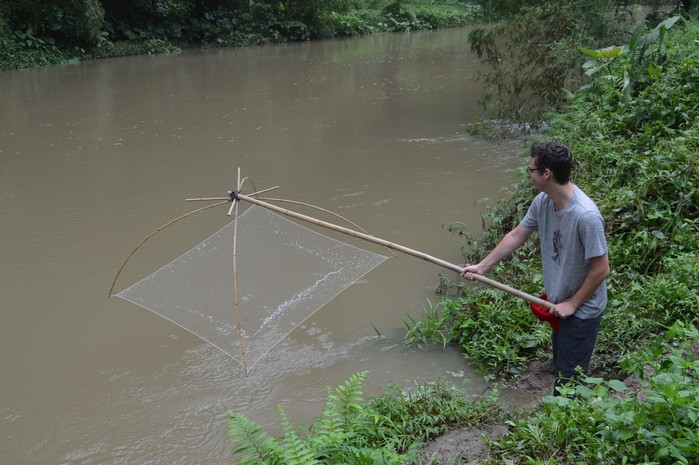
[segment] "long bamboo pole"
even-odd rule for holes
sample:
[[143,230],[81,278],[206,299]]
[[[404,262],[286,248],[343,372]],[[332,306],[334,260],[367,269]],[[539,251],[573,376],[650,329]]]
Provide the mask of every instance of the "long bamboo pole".
[[[345,221],[362,232],[369,235],[368,231],[367,231],[355,223],[348,219],[336,213],[326,209],[310,204],[303,202],[292,200],[276,198],[263,197],[258,200],[266,201],[270,201],[291,203],[304,206],[316,209]],[[387,252],[396,258],[396,255],[390,249],[386,248]]]
[[[341,226],[327,222],[305,215],[238,193],[231,193],[233,199],[240,199],[278,213],[323,227],[354,237],[378,244],[386,247],[424,260],[461,274],[465,268],[460,266],[416,250],[373,236]],[[474,274],[474,279],[478,281],[523,299],[529,302],[537,304],[549,309],[553,308],[554,304],[516,289],[484,276]]]

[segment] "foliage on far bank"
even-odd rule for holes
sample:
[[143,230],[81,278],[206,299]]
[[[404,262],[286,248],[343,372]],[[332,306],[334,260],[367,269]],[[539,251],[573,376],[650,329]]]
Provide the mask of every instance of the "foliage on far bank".
[[63,64],[92,59],[135,54],[175,53],[185,48],[243,46],[363,35],[380,32],[390,32],[457,27],[475,22],[480,10],[476,5],[458,0],[221,0],[53,0],[46,2],[27,0],[0,0],[0,71],[52,64]]

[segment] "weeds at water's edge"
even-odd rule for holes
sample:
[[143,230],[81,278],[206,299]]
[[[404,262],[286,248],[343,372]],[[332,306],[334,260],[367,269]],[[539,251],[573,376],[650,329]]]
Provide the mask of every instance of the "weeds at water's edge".
[[422,317],[418,319],[408,315],[408,321],[404,320],[404,325],[407,331],[403,344],[405,346],[417,346],[421,348],[425,346],[437,344],[445,348],[451,341],[451,336],[449,333],[448,324],[453,318],[448,311],[440,310],[440,304],[434,305],[428,299],[427,307],[423,309]]
[[459,426],[503,421],[504,412],[493,396],[472,403],[462,390],[441,381],[419,385],[409,389],[403,389],[394,384],[387,386],[382,395],[372,398],[365,396],[361,390],[369,373],[361,372],[352,376],[342,385],[328,391],[324,412],[308,428],[292,424],[280,406],[278,410],[284,435],[275,439],[262,432],[259,425],[240,414],[230,413],[229,428],[235,458],[243,465],[264,463],[297,464],[343,463],[348,464],[410,464],[417,463],[420,445],[438,435]]
[[508,432],[499,438],[486,440],[490,455],[479,462],[484,465],[516,463],[515,457],[528,457],[537,463],[655,463],[660,464],[695,463],[699,456],[699,364],[697,356],[699,333],[696,326],[676,322],[665,334],[644,350],[625,359],[630,367],[643,367],[635,383],[587,377],[584,384],[564,386],[560,397],[546,396],[539,408],[528,408],[517,412],[507,411],[497,402],[497,391],[485,399],[471,400],[457,387],[441,381],[419,385],[407,390],[391,383],[378,397],[370,398],[360,391],[369,373],[364,372],[353,375],[342,385],[328,391],[324,412],[308,427],[293,424],[280,407],[278,411],[284,434],[278,438],[271,438],[254,422],[239,414],[230,413],[229,426],[235,458],[242,464],[276,463],[281,465],[301,463],[391,464],[398,465],[435,463],[436,455],[421,457],[421,446],[439,435],[456,428],[475,426],[485,431],[487,425],[506,425]]

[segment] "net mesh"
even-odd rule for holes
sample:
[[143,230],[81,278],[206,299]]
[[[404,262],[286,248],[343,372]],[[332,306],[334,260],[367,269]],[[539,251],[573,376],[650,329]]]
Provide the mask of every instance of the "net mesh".
[[[260,207],[252,206],[238,217],[237,227],[236,263],[239,307],[243,344],[249,370],[285,337],[330,300],[385,260],[386,256],[367,251],[325,236]],[[117,296],[158,314],[220,349],[242,365],[241,349],[236,326],[233,265],[234,221],[163,268],[120,292]]]

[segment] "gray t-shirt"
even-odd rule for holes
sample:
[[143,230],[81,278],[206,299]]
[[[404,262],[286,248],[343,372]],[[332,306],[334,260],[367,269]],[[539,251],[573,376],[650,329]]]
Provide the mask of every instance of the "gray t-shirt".
[[[571,298],[581,286],[589,271],[589,259],[607,254],[607,245],[604,233],[604,221],[595,203],[578,187],[574,185],[574,194],[566,208],[559,212],[555,211],[553,200],[546,194],[542,192],[535,198],[521,224],[528,228],[538,228],[540,237],[544,282],[548,300],[554,303],[559,303]],[[593,295],[578,308],[574,316],[583,319],[595,318],[603,312],[607,303],[607,283],[603,282]]]

